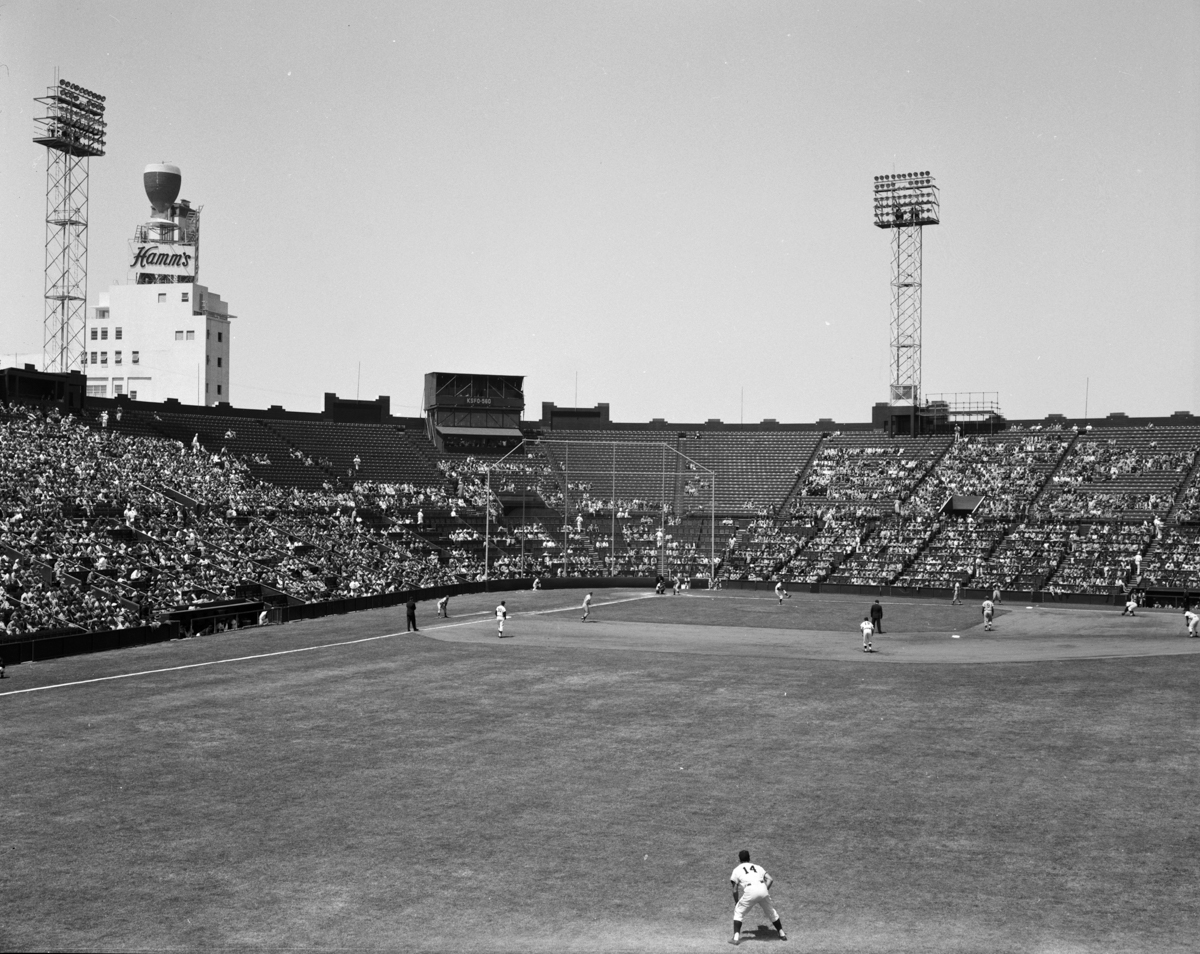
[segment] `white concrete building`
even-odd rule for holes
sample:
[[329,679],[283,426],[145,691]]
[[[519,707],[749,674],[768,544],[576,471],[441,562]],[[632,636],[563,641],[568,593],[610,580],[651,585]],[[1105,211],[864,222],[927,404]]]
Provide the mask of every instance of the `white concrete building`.
[[126,395],[135,400],[160,402],[172,397],[186,404],[212,405],[229,402],[230,320],[227,304],[201,283],[117,284],[99,295],[99,303],[87,320],[85,331],[87,387],[89,396],[111,397]]
[[176,201],[182,181],[179,167],[169,164],[148,165],[142,177],[153,217],[137,228],[129,245],[131,282],[98,294],[98,304],[86,321],[84,362],[88,396],[111,397],[125,395],[134,400],[160,402],[173,398],[185,404],[210,405],[229,403],[231,317],[225,302],[197,280],[200,248],[200,210],[186,201]]

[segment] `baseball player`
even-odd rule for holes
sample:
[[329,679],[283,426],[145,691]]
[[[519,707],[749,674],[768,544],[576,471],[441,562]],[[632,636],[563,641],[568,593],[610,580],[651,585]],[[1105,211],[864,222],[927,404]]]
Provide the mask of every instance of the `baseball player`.
[[1121,615],[1124,616],[1136,616],[1135,610],[1137,609],[1138,605],[1135,597],[1131,594],[1128,599]]
[[993,630],[994,605],[991,599],[985,599],[982,604],[982,614],[984,622],[984,630],[989,631]]
[[[1184,614],[1189,637],[1200,637],[1200,616],[1190,608],[1185,610]],[[0,663],[0,674],[2,674],[2,663]]]
[[448,618],[448,606],[449,596],[445,595],[437,601],[437,616],[440,618]]
[[506,601],[502,600],[495,610],[498,627],[498,638],[504,638],[504,623],[507,617]]
[[590,613],[590,608],[593,594],[592,592],[588,592],[583,601],[582,607],[583,611],[582,621],[586,621],[589,617]]
[[874,631],[874,627],[869,618],[865,615],[863,621],[859,626],[863,636],[863,651],[868,653],[873,652],[873,647],[871,641],[871,637]]
[[952,605],[961,604],[960,591],[960,583],[956,581],[954,584],[953,589]]
[[778,581],[776,584],[774,589],[780,606],[785,598],[790,598],[790,593],[786,590],[782,581]]
[[416,612],[417,604],[414,598],[410,596],[406,603],[406,632],[419,631],[416,618]]
[[776,930],[780,940],[788,940],[782,923],[769,895],[769,889],[774,879],[761,867],[750,863],[750,852],[744,849],[739,852],[739,863],[730,876],[735,904],[732,944],[737,945],[740,941],[740,934],[745,914],[757,904]]

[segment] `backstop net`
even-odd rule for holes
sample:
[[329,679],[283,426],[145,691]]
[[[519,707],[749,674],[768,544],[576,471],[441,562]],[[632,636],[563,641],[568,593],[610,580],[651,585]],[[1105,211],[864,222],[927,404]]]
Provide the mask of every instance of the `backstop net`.
[[[510,524],[527,535],[538,534],[545,567],[570,576],[649,576],[710,578],[716,556],[715,473],[664,442],[653,440],[589,440],[545,438],[527,442],[509,458],[524,476],[536,469],[536,510],[522,504],[520,518],[514,508],[506,508]],[[492,490],[505,485],[505,461],[494,464]]]

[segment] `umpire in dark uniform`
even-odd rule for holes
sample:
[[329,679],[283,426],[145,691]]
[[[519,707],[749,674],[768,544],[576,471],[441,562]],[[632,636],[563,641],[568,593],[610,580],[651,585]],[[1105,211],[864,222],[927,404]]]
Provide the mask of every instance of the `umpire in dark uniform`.
[[876,599],[870,608],[870,619],[876,633],[883,633],[882,627],[883,609],[878,599]]
[[407,632],[419,631],[416,619],[416,610],[417,604],[413,596],[410,595],[406,603],[406,616]]

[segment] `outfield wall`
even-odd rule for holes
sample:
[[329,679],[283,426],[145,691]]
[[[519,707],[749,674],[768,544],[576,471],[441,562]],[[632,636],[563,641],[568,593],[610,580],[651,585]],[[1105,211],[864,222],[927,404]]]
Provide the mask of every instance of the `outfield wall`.
[[99,632],[79,632],[42,636],[16,637],[0,643],[0,653],[6,665],[50,659],[155,643],[178,638],[180,629],[178,622],[170,621],[157,626],[146,626]]

